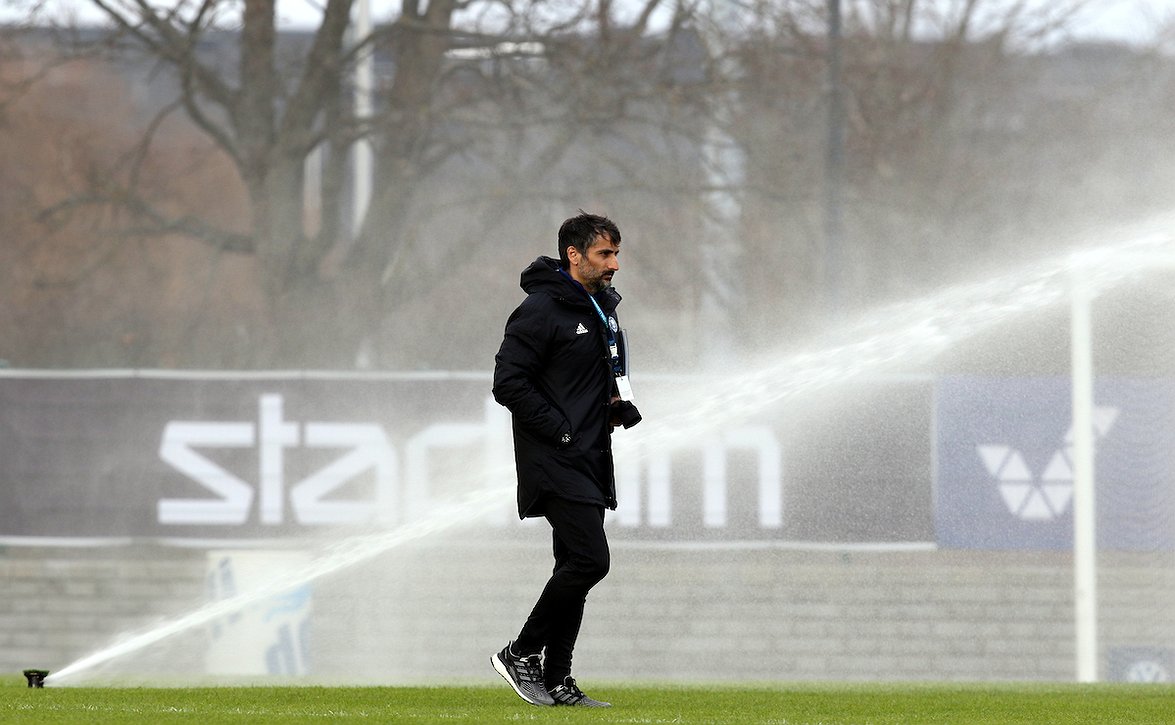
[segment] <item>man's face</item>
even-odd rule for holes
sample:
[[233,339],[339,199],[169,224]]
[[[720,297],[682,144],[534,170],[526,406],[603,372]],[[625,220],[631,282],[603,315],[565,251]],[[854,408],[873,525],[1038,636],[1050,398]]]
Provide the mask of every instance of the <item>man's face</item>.
[[580,254],[573,246],[568,248],[568,258],[571,265],[569,272],[574,279],[582,284],[588,292],[594,294],[610,286],[614,273],[619,270],[618,256],[620,247],[605,236],[598,236],[588,248],[584,254]]

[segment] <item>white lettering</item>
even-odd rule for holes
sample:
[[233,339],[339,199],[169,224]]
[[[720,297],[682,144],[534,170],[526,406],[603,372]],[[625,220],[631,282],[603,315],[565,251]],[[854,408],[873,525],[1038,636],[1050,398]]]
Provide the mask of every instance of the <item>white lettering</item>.
[[[431,425],[409,439],[405,447],[406,469],[405,505],[408,517],[421,516],[432,504],[431,457],[434,451],[456,451],[482,442],[486,465],[476,467],[470,471],[472,482],[483,480],[485,486],[492,488],[508,482],[516,476],[510,456],[511,448],[509,413],[488,396],[484,406],[484,422],[480,424],[443,423]],[[486,514],[497,524],[505,524],[511,517],[512,503],[507,500]],[[468,490],[469,486],[456,482],[455,489]]]
[[[306,427],[306,446],[312,448],[351,448],[349,452],[301,481],[292,488],[290,496],[296,519],[300,524],[345,524],[375,519],[383,523],[394,523],[397,462],[395,452],[388,444],[383,428],[375,424],[309,423]],[[323,497],[370,469],[375,473],[375,501],[325,501]]]
[[[257,423],[172,421],[165,426],[159,450],[160,459],[214,495],[210,498],[162,498],[157,504],[160,524],[241,525],[250,520],[256,499],[256,521],[269,526],[284,524],[290,519],[300,525],[393,524],[425,513],[437,495],[436,455],[469,468],[469,481],[447,481],[451,495],[459,495],[477,485],[493,488],[507,487],[514,479],[509,413],[487,396],[480,423],[445,422],[429,425],[405,441],[403,466],[383,427],[374,423],[286,421],[282,395],[267,394],[260,396]],[[762,529],[781,529],[784,510],[782,449],[774,432],[766,426],[750,426],[723,433],[701,445],[701,513],[703,526],[720,529],[728,526],[730,454],[742,451],[752,454],[757,470],[757,524]],[[674,525],[674,458],[689,448],[618,449],[616,472],[618,509],[615,520],[620,526],[666,528]],[[193,449],[200,448],[256,448],[258,469],[255,487]],[[295,483],[286,482],[285,467],[292,450],[341,449],[338,456]],[[486,512],[486,520],[500,526],[515,521],[513,499],[506,497]],[[370,473],[371,487],[342,496],[347,485]]]
[[260,496],[260,521],[265,524],[281,524],[283,519],[284,461],[284,449],[299,445],[298,425],[283,421],[283,400],[281,395],[262,395],[259,404],[260,456],[259,486]]
[[[343,455],[290,487],[289,498],[296,522],[303,524],[352,524],[391,520],[395,507],[397,461],[380,425],[347,423],[307,423],[304,444],[297,424],[283,420],[283,396],[268,393],[259,400],[258,424],[231,422],[169,422],[165,428],[159,451],[160,459],[216,495],[216,499],[161,499],[157,505],[158,521],[163,524],[201,524],[240,525],[248,521],[254,498],[254,487],[195,451],[192,447],[258,448],[258,520],[264,525],[278,525],[285,521],[285,451],[294,448],[347,448]],[[374,491],[370,499],[326,500],[326,496],[368,470],[374,471]]]
[[165,524],[241,524],[246,522],[253,497],[253,490],[248,484],[208,459],[192,450],[192,446],[208,446],[234,448],[246,448],[254,445],[254,426],[250,424],[228,423],[171,422],[165,427],[159,451],[161,459],[221,498],[217,500],[197,499],[164,499],[158,502],[157,511],[159,522]]
[[647,471],[648,477],[648,524],[653,527],[661,528],[669,526],[672,520],[671,487],[671,460],[669,451],[658,451],[650,454]]
[[703,453],[703,523],[707,528],[725,527],[727,522],[727,453],[731,450],[750,450],[757,453],[758,471],[758,502],[759,524],[761,528],[780,528],[782,524],[782,500],[781,451],[777,439],[771,431],[761,426],[725,432],[721,441],[707,444]]
[[[765,426],[750,426],[729,431],[702,445],[702,524],[708,528],[725,528],[728,524],[728,456],[733,451],[749,451],[754,454],[757,465],[757,487],[758,525],[763,529],[781,528],[783,524],[783,503],[782,450],[775,433]],[[673,523],[673,454],[682,450],[657,449],[635,453],[629,461],[618,461],[617,470],[618,523],[628,528],[645,524],[654,528],[669,528]],[[641,461],[644,465],[647,499],[647,515],[642,518]]]

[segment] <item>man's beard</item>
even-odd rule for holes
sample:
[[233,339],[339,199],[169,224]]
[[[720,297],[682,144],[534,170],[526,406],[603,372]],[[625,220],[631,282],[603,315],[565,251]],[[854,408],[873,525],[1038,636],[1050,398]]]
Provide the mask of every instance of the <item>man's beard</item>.
[[578,266],[579,275],[584,281],[584,287],[589,293],[594,294],[602,291],[611,285],[611,280],[606,275],[608,274],[607,270],[597,270],[593,267],[584,259]]

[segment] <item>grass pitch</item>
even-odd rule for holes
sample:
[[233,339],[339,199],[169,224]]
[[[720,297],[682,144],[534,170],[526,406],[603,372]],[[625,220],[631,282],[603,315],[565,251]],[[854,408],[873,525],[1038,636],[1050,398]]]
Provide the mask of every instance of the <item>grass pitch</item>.
[[769,723],[777,725],[843,725],[927,724],[994,725],[1070,723],[1175,723],[1175,687],[1166,685],[1116,685],[776,684],[745,686],[713,685],[622,686],[605,684],[589,687],[593,696],[614,702],[612,709],[542,708],[526,705],[506,687],[374,687],[267,686],[179,688],[137,687],[65,687],[27,688],[18,673],[0,687],[0,723],[201,723],[428,723]]

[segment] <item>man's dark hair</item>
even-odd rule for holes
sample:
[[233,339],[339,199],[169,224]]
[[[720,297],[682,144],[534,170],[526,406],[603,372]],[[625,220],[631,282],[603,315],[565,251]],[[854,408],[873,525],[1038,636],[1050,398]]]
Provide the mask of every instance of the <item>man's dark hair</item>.
[[621,243],[621,236],[617,225],[607,217],[586,213],[581,209],[579,214],[564,221],[559,230],[558,235],[559,257],[561,266],[566,269],[570,266],[567,250],[568,246],[574,246],[580,254],[586,254],[589,247],[598,237],[604,237],[617,245]]

